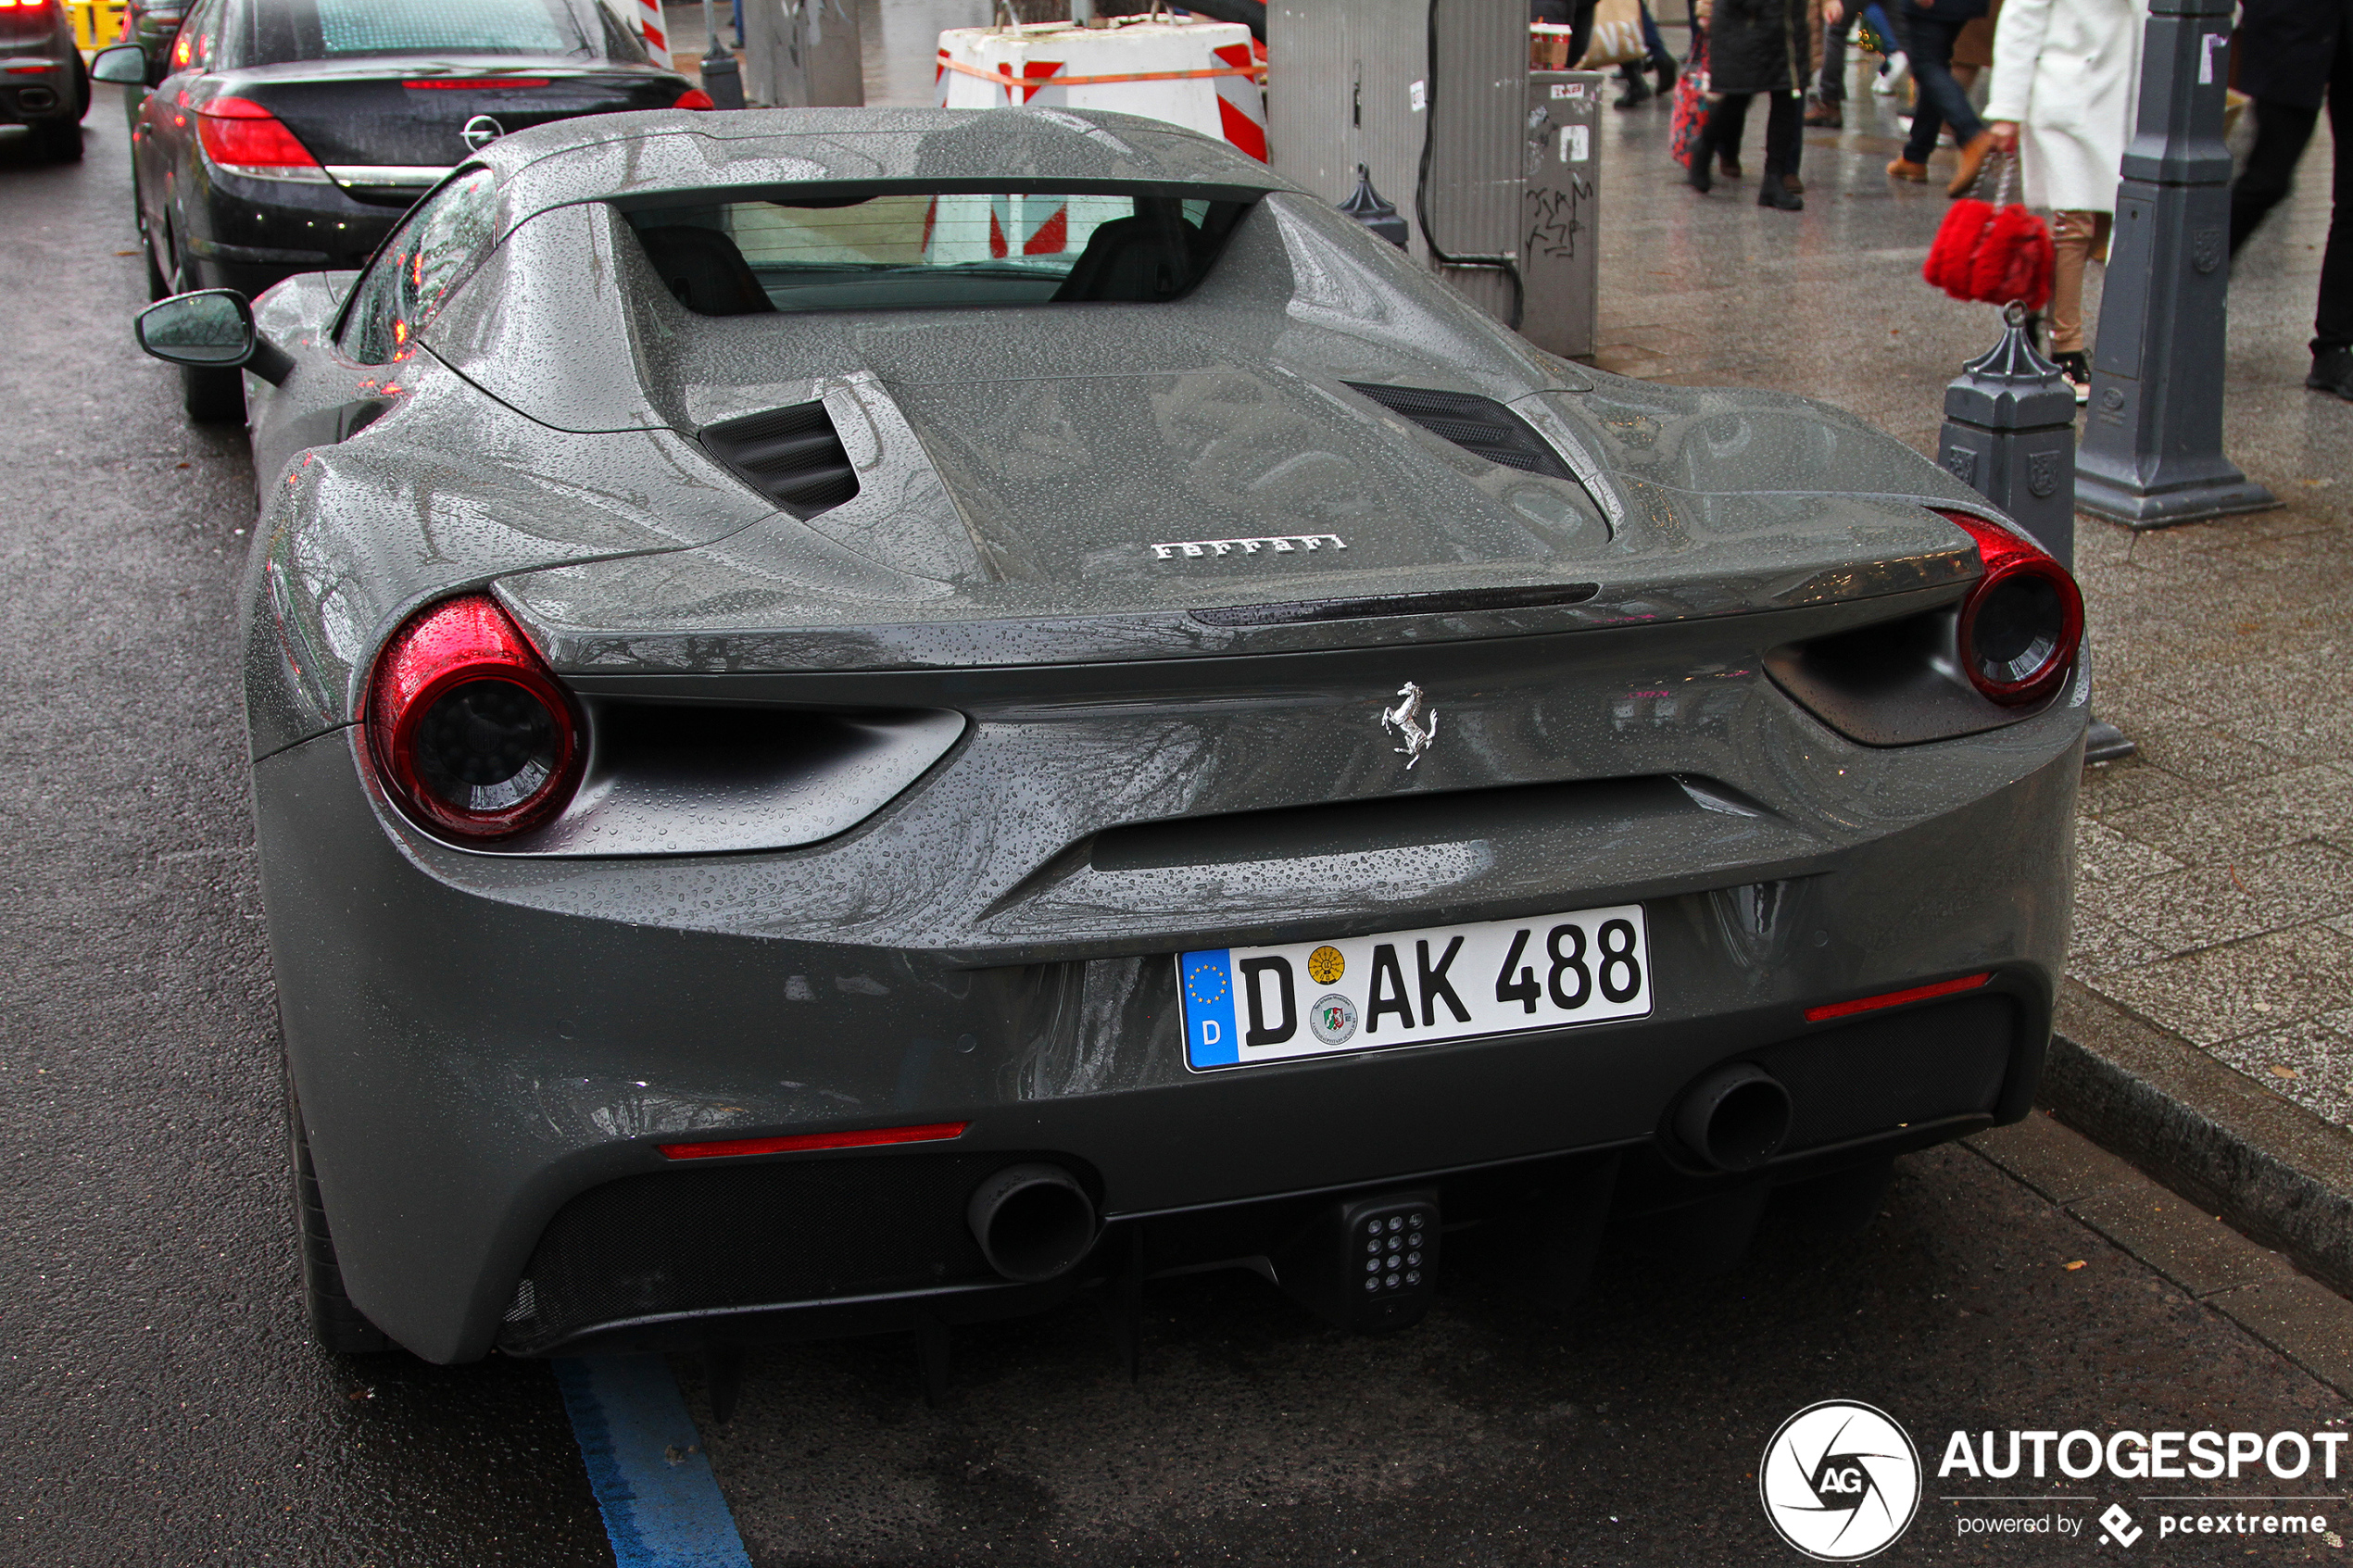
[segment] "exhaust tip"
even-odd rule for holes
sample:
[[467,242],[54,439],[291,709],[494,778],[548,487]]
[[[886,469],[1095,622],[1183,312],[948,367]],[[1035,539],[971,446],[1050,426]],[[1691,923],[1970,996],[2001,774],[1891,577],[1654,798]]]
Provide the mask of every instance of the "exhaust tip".
[[1036,1162],[1011,1166],[987,1178],[975,1190],[968,1205],[968,1222],[987,1262],[1003,1277],[1020,1283],[1044,1283],[1069,1272],[1085,1258],[1096,1240],[1097,1218],[1091,1199],[1073,1175],[1056,1165]]
[[1780,1151],[1791,1130],[1793,1107],[1787,1088],[1755,1063],[1734,1063],[1707,1073],[1685,1092],[1673,1118],[1674,1130],[1685,1148],[1713,1168],[1729,1172],[1747,1171],[1762,1164]]

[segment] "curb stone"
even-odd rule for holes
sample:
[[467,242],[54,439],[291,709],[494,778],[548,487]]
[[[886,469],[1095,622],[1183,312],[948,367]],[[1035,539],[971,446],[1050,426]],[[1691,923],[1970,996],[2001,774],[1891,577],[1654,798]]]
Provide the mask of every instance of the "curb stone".
[[2353,1295],[2353,1135],[2239,1073],[2180,1037],[2129,1012],[2073,979],[2062,982],[2056,1026],[2039,1098],[2065,1122],[2145,1171],[2201,1209],[2283,1254],[2307,1273],[2342,1294]]

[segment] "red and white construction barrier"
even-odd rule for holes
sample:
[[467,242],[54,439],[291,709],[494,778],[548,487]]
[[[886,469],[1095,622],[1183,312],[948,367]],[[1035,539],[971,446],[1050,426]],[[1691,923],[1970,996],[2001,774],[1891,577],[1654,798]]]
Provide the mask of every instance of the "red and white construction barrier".
[[652,62],[665,69],[673,69],[666,21],[660,0],[608,0],[617,18],[633,32],[640,37]]
[[1227,142],[1262,162],[1268,157],[1264,87],[1265,61],[1245,25],[1156,19],[1098,29],[1057,23],[1025,28],[950,30],[940,34],[936,73],[937,101],[942,107],[997,107],[1026,106],[1113,110],[1162,119]]

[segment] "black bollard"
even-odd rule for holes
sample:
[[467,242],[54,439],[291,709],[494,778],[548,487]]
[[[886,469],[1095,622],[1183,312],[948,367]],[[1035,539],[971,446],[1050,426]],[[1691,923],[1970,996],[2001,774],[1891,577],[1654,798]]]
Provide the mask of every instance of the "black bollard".
[[1375,234],[1402,249],[1407,248],[1409,238],[1408,226],[1394,206],[1380,196],[1371,184],[1368,166],[1360,162],[1357,166],[1358,182],[1355,189],[1347,199],[1338,204],[1339,210],[1353,219]]
[[1964,366],[1962,374],[1947,384],[1938,458],[1941,465],[2012,518],[2060,562],[2072,570],[2074,532],[2074,399],[2061,368],[2037,351],[2028,336],[2023,308],[2014,302],[2005,312],[2006,331],[1993,349]]
[[2227,459],[2222,443],[2231,156],[2221,138],[2234,0],[2150,0],[2134,132],[2124,155],[2093,370],[2088,423],[2079,463],[2077,503],[2087,512],[2145,529],[2270,508],[2280,503]]
[[740,109],[747,107],[739,64],[733,53],[724,46],[715,22],[712,0],[704,0],[704,14],[709,44],[705,57],[699,63],[699,74],[704,91],[719,109]]
[[[2006,331],[1993,349],[1964,366],[1962,374],[1948,383],[1938,458],[1942,466],[2001,509],[2072,572],[2074,567],[2075,464],[2072,391],[2059,367],[2038,351],[2028,335],[2024,308],[2015,302],[2005,310]],[[2113,761],[2132,754],[2136,747],[2114,725],[2094,718],[2087,741],[2086,763]]]

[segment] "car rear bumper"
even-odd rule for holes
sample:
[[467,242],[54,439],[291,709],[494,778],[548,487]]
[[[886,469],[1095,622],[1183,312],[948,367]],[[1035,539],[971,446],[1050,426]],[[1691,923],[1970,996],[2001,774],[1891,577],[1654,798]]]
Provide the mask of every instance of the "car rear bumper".
[[[360,268],[406,211],[406,202],[395,194],[390,204],[359,200],[333,182],[255,179],[226,174],[208,165],[200,230],[182,239],[186,257],[202,286],[235,288],[253,296],[296,272]],[[422,191],[407,192],[409,200]]]
[[69,62],[35,56],[12,56],[0,55],[0,126],[18,125],[36,126],[78,119],[82,111]]
[[[1437,1185],[1453,1219],[1502,1210],[1618,1151],[1621,1178],[1592,1202],[1636,1210],[1808,1174],[2023,1115],[2038,1075],[2067,935],[2078,744],[1964,806],[1835,851],[1793,875],[1726,868],[1718,885],[1643,895],[1658,1000],[1643,1020],[1197,1075],[1182,1063],[1172,956],[1164,950],[991,965],[973,955],[766,935],[734,909],[742,880],[793,867],[794,856],[713,857],[666,909],[625,893],[629,861],[531,867],[528,887],[451,876],[448,860],[388,822],[358,766],[352,732],[335,732],[264,759],[254,774],[265,883],[286,1042],[350,1293],[394,1338],[433,1361],[750,1333],[835,1334],[1028,1309],[1109,1265],[1174,1268],[1256,1255],[1331,1194]],[[963,1203],[991,1170],[1036,1158],[1060,1163],[1087,1185],[1107,1226],[1094,1260],[1053,1286],[1010,1286],[976,1267]],[[1711,1067],[1760,1061],[1790,1085],[1796,1119],[1781,1157],[1746,1178],[1704,1173],[1666,1128],[1679,1096]],[[954,1142],[852,1152],[675,1160],[661,1146],[798,1132],[965,1122]],[[1958,997],[1816,1023],[1808,1008],[1981,972],[1993,978]],[[1546,909],[1592,907],[1591,890],[1565,884]]]

